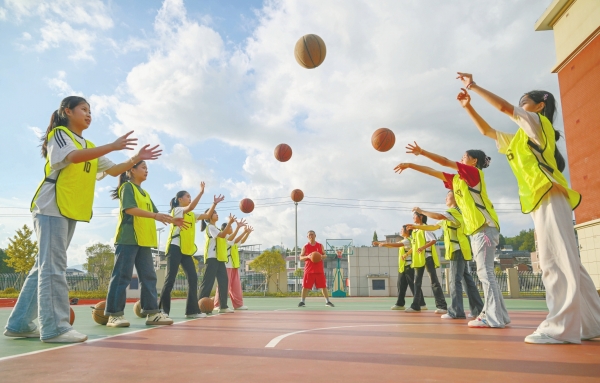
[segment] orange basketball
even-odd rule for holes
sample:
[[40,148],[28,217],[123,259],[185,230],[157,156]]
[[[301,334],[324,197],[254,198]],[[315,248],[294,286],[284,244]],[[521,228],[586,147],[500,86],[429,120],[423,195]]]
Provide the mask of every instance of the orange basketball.
[[298,189],[294,189],[291,193],[291,198],[295,203],[302,201],[304,197],[302,190]]
[[245,198],[241,200],[239,204],[239,207],[242,212],[247,214],[252,212],[254,209],[254,203],[252,200],[248,198]]
[[326,56],[326,47],[324,42],[318,35],[312,34],[307,34],[300,38],[295,45],[294,53],[296,61],[303,67],[309,69],[315,68],[322,64]]
[[93,306],[92,309],[92,317],[95,322],[102,325],[106,325],[108,321],[109,317],[107,314],[106,316],[104,311],[106,305],[106,301],[102,301]]
[[321,262],[322,261],[322,257],[320,253],[317,252],[313,252],[310,256],[311,261],[315,263]]
[[198,303],[200,311],[203,313],[208,314],[212,313],[212,312],[214,308],[214,303],[213,299],[208,297],[205,297],[200,299]]
[[146,316],[141,313],[142,309],[141,304],[141,301],[139,300],[134,304],[133,308],[134,314],[138,317],[143,318]]
[[274,155],[277,160],[281,162],[286,162],[291,158],[292,154],[292,150],[290,146],[284,143],[277,145],[274,151]]
[[73,324],[75,320],[75,314],[72,308],[70,306],[70,317],[69,321],[70,325],[74,325]]
[[389,129],[385,128],[380,128],[373,133],[371,141],[374,148],[381,152],[386,152],[390,150],[394,146],[395,142],[395,136],[393,132]]

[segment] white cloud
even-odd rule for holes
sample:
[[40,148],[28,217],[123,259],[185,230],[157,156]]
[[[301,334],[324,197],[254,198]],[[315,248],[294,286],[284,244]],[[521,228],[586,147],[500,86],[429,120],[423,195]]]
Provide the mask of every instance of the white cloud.
[[0,20],[6,20],[7,14],[7,10],[4,8],[0,7]]
[[28,129],[29,129],[35,134],[38,139],[40,139],[44,136],[45,132],[40,129],[41,128],[35,127],[28,127]]
[[[532,25],[544,8],[539,5],[517,2],[487,3],[430,1],[426,7],[422,2],[377,2],[355,1],[350,8],[345,2],[297,1],[268,1],[259,13],[255,29],[243,46],[230,48],[207,20],[189,18],[182,0],[166,0],[156,16],[152,50],[146,61],[134,67],[114,95],[98,96],[104,112],[113,115],[113,129],[118,135],[135,128],[136,133],[157,141],[168,136],[189,143],[215,138],[243,150],[247,156],[242,169],[233,168],[216,180],[230,192],[229,199],[255,198],[257,208],[249,217],[257,229],[252,238],[264,244],[291,243],[293,236],[293,204],[275,206],[260,202],[265,198],[287,196],[292,189],[301,188],[308,198],[300,207],[301,233],[308,225],[324,235],[356,238],[358,244],[369,242],[373,229],[382,234],[396,231],[411,218],[408,209],[416,205],[441,209],[446,194],[440,181],[409,171],[397,176],[392,170],[398,162],[412,161],[438,168],[426,159],[406,156],[402,147],[415,139],[425,148],[458,160],[466,149],[481,148],[495,159],[485,174],[491,197],[499,209],[513,209],[500,214],[505,234],[531,226],[530,218],[518,214],[516,182],[502,156],[496,153],[494,142],[479,135],[455,100],[460,84],[455,78],[455,71],[473,71],[478,82],[512,101],[531,88],[544,87],[558,95],[557,81],[550,73],[540,74],[540,63],[554,60],[552,36],[533,32]],[[180,175],[180,181],[166,187],[192,188],[209,170],[208,160],[181,144],[157,163]],[[318,33],[327,44],[327,58],[321,67],[311,70],[302,69],[292,58],[296,39],[307,33]],[[316,197],[405,202],[385,204],[405,210],[339,207],[309,204]],[[375,152],[369,143],[372,132],[383,125],[396,132],[396,147],[388,153]],[[474,96],[474,105],[497,129],[513,131],[517,128]],[[273,148],[282,141],[291,145],[295,154],[288,163],[278,163],[273,157]],[[181,157],[201,165],[191,170],[177,165]]]
[[72,89],[72,88],[66,81],[66,72],[62,71],[57,72],[57,77],[52,78],[47,80],[48,86],[52,89],[59,95],[63,97],[71,96],[72,95],[83,96],[83,94]]

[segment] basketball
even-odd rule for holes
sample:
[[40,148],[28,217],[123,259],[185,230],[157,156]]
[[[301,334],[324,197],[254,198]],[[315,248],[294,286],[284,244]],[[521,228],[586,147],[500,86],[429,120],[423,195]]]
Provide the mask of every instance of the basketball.
[[208,297],[204,297],[206,298],[201,298],[198,303],[200,311],[203,313],[208,314],[212,313],[212,312],[214,308],[214,300]]
[[315,68],[322,64],[326,56],[326,47],[324,41],[318,36],[314,34],[307,34],[300,38],[295,45],[294,53],[296,61],[303,67],[309,69]]
[[240,201],[239,207],[242,212],[247,214],[252,212],[254,209],[254,203],[251,199],[247,198],[245,198]]
[[286,162],[291,158],[292,154],[292,150],[290,146],[284,143],[277,145],[274,151],[274,155],[277,160],[281,162]]
[[70,306],[70,317],[69,321],[70,325],[74,325],[73,324],[75,320],[75,314],[72,308]]
[[321,254],[317,252],[313,252],[310,256],[310,258],[313,263],[317,263],[321,261],[322,259],[322,258]]
[[93,306],[92,309],[92,317],[95,322],[102,325],[106,325],[108,322],[109,316],[105,314],[104,309],[105,311],[106,301],[102,301]]
[[138,317],[142,318],[146,317],[140,312],[142,311],[141,302],[139,299],[134,305],[133,308],[134,314]]
[[385,128],[380,128],[375,131],[372,136],[371,143],[375,149],[381,152],[386,152],[390,150],[394,146],[395,142],[395,136],[393,132],[389,129]]
[[297,203],[302,201],[304,197],[302,190],[298,189],[294,189],[291,193],[291,199],[295,202]]

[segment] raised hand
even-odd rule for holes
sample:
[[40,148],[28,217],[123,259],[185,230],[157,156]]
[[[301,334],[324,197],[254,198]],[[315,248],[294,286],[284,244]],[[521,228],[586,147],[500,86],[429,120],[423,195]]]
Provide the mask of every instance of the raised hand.
[[473,82],[474,83],[473,79],[473,75],[468,73],[457,72],[458,76],[457,77],[463,84],[466,87],[470,86]]
[[203,181],[201,181],[200,186],[200,193],[204,193],[205,186],[205,182]]
[[220,202],[224,200],[224,196],[222,195],[216,196],[215,194],[214,199],[214,204],[218,204]]
[[120,137],[112,143],[113,150],[133,150],[133,146],[137,146],[137,138],[129,138],[129,136],[135,131],[131,131]]
[[238,227],[242,227],[247,225],[246,221],[243,219],[239,220],[241,221],[236,221],[236,224]]
[[462,91],[457,95],[457,99],[460,103],[463,108],[467,107],[470,103],[471,99],[470,95],[465,88],[461,88]]
[[417,213],[422,214],[422,210],[418,207],[414,207],[412,210],[412,212],[416,212]]
[[[154,218],[155,220],[160,222],[166,225],[170,223],[173,223],[173,217],[170,215],[161,213],[157,213]],[[179,218],[182,220],[183,220],[183,218]]]
[[417,156],[421,154],[422,154],[423,150],[416,142],[415,140],[414,143],[415,144],[407,144],[407,146],[405,148],[407,149],[406,153],[413,154]]
[[399,163],[394,169],[395,172],[399,174],[403,171],[409,168],[410,168],[411,163]]
[[158,150],[156,149],[160,146],[159,145],[149,148],[150,144],[146,144],[148,145],[143,146],[140,150],[136,156],[137,157],[137,161],[136,162],[148,160],[155,160],[161,155],[162,151],[163,150]]
[[230,224],[237,219],[236,218],[233,214],[232,214],[230,214],[228,220]]

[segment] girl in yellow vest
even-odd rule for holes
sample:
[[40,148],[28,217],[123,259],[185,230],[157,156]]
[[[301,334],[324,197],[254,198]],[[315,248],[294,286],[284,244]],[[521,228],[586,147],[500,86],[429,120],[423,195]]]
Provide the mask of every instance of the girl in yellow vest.
[[[483,302],[481,298],[477,287],[469,271],[466,263],[472,259],[471,247],[468,238],[464,233],[464,220],[461,212],[457,205],[452,191],[448,191],[446,198],[446,203],[448,210],[443,213],[430,212],[421,210],[418,206],[412,210],[414,211],[440,221],[435,225],[410,226],[413,228],[424,230],[437,230],[441,228],[444,234],[445,256],[446,260],[450,261],[450,293],[452,301],[447,313],[441,316],[442,319],[463,319],[467,318],[471,319],[478,316],[483,310]],[[463,280],[465,285],[465,291],[468,298],[471,311],[469,315],[465,315],[463,304]]]
[[[393,310],[405,310],[405,299],[407,288],[411,290],[413,297],[416,296],[414,284],[415,276],[414,270],[411,266],[412,262],[412,245],[410,239],[412,232],[413,231],[408,229],[408,225],[403,225],[400,234],[403,238],[403,240],[396,243],[378,242],[373,242],[373,245],[381,247],[398,248],[399,253],[398,257],[399,269],[398,279],[397,283],[398,295],[395,305],[390,308]],[[426,304],[422,293],[420,293],[421,299],[419,303],[421,310],[426,309]]]
[[172,218],[181,218],[186,222],[187,228],[182,228],[172,223],[165,250],[167,261],[167,270],[158,308],[168,315],[170,314],[171,292],[181,264],[188,281],[188,292],[186,302],[185,317],[190,319],[206,317],[206,314],[200,312],[197,295],[198,286],[197,282],[198,278],[193,256],[197,250],[195,242],[195,225],[198,220],[210,217],[217,204],[223,200],[223,196],[214,196],[214,201],[207,213],[196,216],[193,212],[204,192],[205,183],[201,182],[199,194],[192,200],[190,194],[186,191],[179,191],[170,202]]
[[128,171],[120,175],[118,187],[112,191],[112,197],[120,201],[119,218],[115,236],[115,260],[107,295],[106,302],[105,315],[110,315],[106,327],[129,327],[130,323],[124,318],[124,310],[126,303],[126,289],[131,281],[134,265],[141,285],[140,301],[143,315],[147,315],[146,325],[170,325],[174,321],[160,311],[157,301],[156,278],[151,248],[157,248],[156,220],[164,224],[173,223],[187,227],[182,218],[175,219],[167,214],[159,213],[146,190],[142,189],[141,184],[147,179],[148,171],[145,161],[141,161]]
[[504,133],[491,128],[477,113],[470,104],[470,97],[465,88],[457,97],[482,134],[495,140],[500,153],[505,154],[511,168],[517,179],[522,212],[530,214],[534,222],[543,283],[546,289],[546,297],[549,313],[534,333],[525,338],[526,343],[577,343],[600,336],[600,300],[592,280],[580,261],[578,249],[573,227],[572,212],[580,203],[581,195],[570,188],[562,173],[566,163],[555,145],[560,135],[552,125],[556,109],[555,97],[547,91],[531,91],[522,96],[517,107],[496,95],[476,85],[471,74],[457,73],[463,84],[493,106],[510,117],[519,127],[516,133]]
[[[243,294],[239,272],[240,262],[238,244],[244,244],[252,230],[243,220],[235,223],[237,224],[235,232],[231,227],[227,230],[228,260],[226,264],[226,268],[228,279],[228,291],[234,310],[248,310],[248,307],[245,306],[243,302]],[[219,296],[219,287],[217,287],[215,295],[214,304],[215,308],[220,307]],[[244,232],[235,238],[241,227],[245,227]],[[222,227],[223,231],[227,229],[227,224],[223,222]]]
[[[69,323],[69,310],[68,287],[66,279],[67,259],[67,250],[78,221],[89,222],[92,216],[92,208],[96,180],[108,175],[115,176],[131,168],[136,161],[155,159],[160,155],[160,150],[144,146],[132,159],[120,164],[115,164],[103,156],[113,151],[132,150],[137,140],[130,137],[132,131],[109,144],[96,147],[81,135],[90,125],[92,120],[90,106],[84,98],[70,95],[61,101],[59,109],[53,112],[48,128],[42,139],[42,155],[46,160],[43,179],[36,192],[31,205],[35,231],[37,235],[38,253],[35,262],[26,279],[16,304],[10,315],[4,335],[11,337],[38,338],[47,343],[68,343],[85,341],[87,336],[74,330]],[[32,320],[39,316],[39,330]]]
[[220,304],[219,313],[233,313],[234,311],[227,306],[228,284],[228,277],[226,269],[226,264],[228,259],[227,252],[227,242],[225,238],[227,232],[235,220],[235,216],[230,214],[225,230],[221,231],[215,225],[218,220],[218,215],[215,210],[211,216],[202,220],[201,231],[205,231],[205,240],[204,255],[205,271],[201,286],[200,299],[210,296],[216,277],[219,290],[219,300]]
[[418,146],[416,142],[407,146],[407,153],[424,156],[441,165],[457,170],[457,174],[444,173],[431,168],[410,163],[402,163],[396,166],[395,171],[399,173],[406,169],[410,168],[437,178],[443,181],[446,188],[453,190],[456,202],[462,212],[465,224],[464,233],[470,237],[472,253],[477,266],[478,278],[482,284],[484,295],[484,308],[477,318],[467,323],[469,327],[480,328],[492,327],[501,329],[511,322],[494,272],[494,261],[495,249],[499,241],[499,222],[493,206],[487,195],[484,175],[481,169],[489,167],[490,158],[481,150],[468,150],[463,156],[460,162],[455,162],[436,154],[427,151]]

